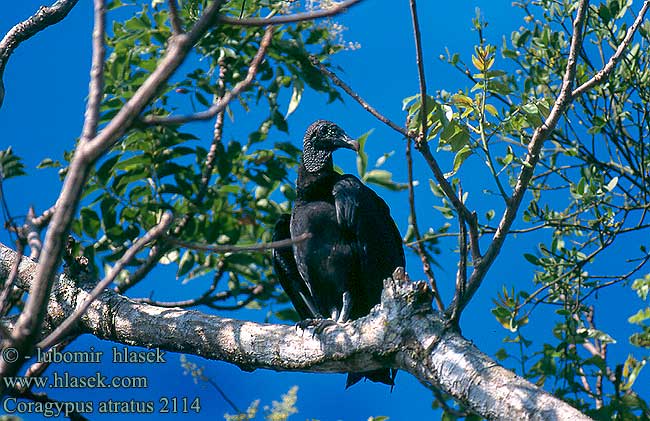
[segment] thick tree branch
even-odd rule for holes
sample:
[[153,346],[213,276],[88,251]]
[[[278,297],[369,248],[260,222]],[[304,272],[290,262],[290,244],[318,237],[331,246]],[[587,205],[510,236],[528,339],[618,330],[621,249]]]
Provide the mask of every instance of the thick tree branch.
[[15,49],[24,41],[30,38],[42,30],[63,20],[77,3],[79,0],[59,0],[49,7],[42,7],[32,16],[26,20],[14,26],[0,41],[0,108],[2,105],[5,91],[2,80],[5,67],[9,58]]
[[227,16],[219,16],[218,21],[226,24],[238,26],[259,26],[276,25],[299,22],[332,16],[345,12],[348,8],[361,2],[363,0],[346,0],[330,8],[326,9],[283,16],[278,16],[266,18],[235,18]]
[[[431,296],[424,282],[409,282],[402,269],[395,272],[394,278],[385,280],[381,303],[373,309],[368,317],[326,329],[324,334],[316,336],[287,325],[274,325],[223,318],[189,310],[161,308],[135,302],[106,289],[92,304],[78,325],[78,333],[90,333],[100,338],[130,345],[146,346],[167,351],[188,353],[235,364],[245,370],[264,368],[278,371],[333,372],[365,371],[382,367],[393,367],[409,372],[430,388],[437,387],[462,402],[473,411],[488,419],[557,420],[589,420],[585,416],[567,404],[499,365],[458,334],[445,328],[439,314],[431,310]],[[64,274],[53,287],[45,331],[53,329],[75,311],[76,303],[86,300],[89,294]],[[38,264],[23,257],[16,284],[25,290],[34,279]],[[0,244],[0,277],[6,276],[16,253]]]

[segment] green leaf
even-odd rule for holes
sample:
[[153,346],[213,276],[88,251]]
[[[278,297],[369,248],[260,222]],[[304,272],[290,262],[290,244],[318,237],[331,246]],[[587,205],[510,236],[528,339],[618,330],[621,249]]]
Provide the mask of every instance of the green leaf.
[[495,357],[496,358],[501,361],[505,360],[509,356],[505,349],[503,348],[501,348],[496,352]]
[[392,181],[392,173],[388,171],[379,169],[373,169],[365,174],[363,180],[368,183],[376,184],[394,191],[398,191],[403,190],[408,188],[408,184],[398,183]]
[[83,231],[94,239],[97,235],[101,226],[99,217],[97,213],[91,209],[87,208],[83,208],[80,213],[81,215],[81,222]]
[[468,144],[459,150],[456,154],[454,158],[453,165],[453,170],[451,175],[446,174],[445,176],[448,177],[456,173],[464,162],[472,153],[472,151]]
[[440,143],[444,145],[450,145],[452,152],[458,152],[467,147],[468,147],[470,138],[468,129],[464,125],[460,125],[456,120],[452,120],[444,128],[440,134]]
[[50,158],[44,158],[37,166],[38,169],[49,168],[60,168],[61,164],[59,160],[54,161]]
[[356,159],[357,171],[362,180],[366,174],[367,165],[368,161],[368,156],[365,151],[365,144],[369,136],[375,129],[371,129],[371,130],[367,132],[360,136],[356,139],[359,143],[359,150]]
[[15,177],[19,176],[26,175],[23,164],[21,158],[14,154],[11,145],[5,151],[0,150],[0,180],[4,180]]
[[523,255],[526,260],[532,264],[538,266],[540,265],[540,261],[539,258],[529,253],[524,253]]
[[650,307],[646,307],[645,309],[640,309],[635,315],[631,316],[628,318],[628,322],[633,324],[642,325],[646,320],[650,320]]

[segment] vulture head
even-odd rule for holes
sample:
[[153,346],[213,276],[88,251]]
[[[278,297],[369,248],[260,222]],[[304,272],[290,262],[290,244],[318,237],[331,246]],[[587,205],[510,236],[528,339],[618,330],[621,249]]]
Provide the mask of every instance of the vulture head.
[[318,172],[331,162],[331,156],[332,152],[340,148],[345,148],[359,151],[359,143],[346,134],[340,127],[331,122],[323,120],[318,120],[310,125],[307,130],[304,137],[303,152],[303,163],[308,172]]

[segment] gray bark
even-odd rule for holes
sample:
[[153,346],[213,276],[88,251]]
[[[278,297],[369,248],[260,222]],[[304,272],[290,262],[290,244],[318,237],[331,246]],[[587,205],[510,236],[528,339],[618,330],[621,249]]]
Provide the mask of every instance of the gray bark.
[[[382,301],[368,316],[353,322],[328,328],[321,336],[313,337],[311,331],[301,331],[293,326],[258,323],[214,316],[195,311],[172,308],[162,308],[133,301],[107,289],[89,308],[77,327],[77,333],[89,333],[99,338],[121,343],[197,355],[234,364],[247,371],[263,368],[279,371],[327,372],[358,372],[384,367],[393,367],[408,372],[429,388],[439,388],[485,418],[499,420],[586,420],[590,419],[569,405],[501,366],[456,332],[446,329],[442,317],[431,309],[431,296],[425,283],[409,281],[402,270],[397,270],[393,278],[385,279]],[[53,286],[42,336],[46,335],[74,311],[92,289],[92,285],[64,274],[60,275]],[[16,283],[17,288],[28,290],[38,264],[23,257]],[[6,280],[16,253],[0,243],[0,278]],[[11,319],[6,319],[5,326],[12,329]]]

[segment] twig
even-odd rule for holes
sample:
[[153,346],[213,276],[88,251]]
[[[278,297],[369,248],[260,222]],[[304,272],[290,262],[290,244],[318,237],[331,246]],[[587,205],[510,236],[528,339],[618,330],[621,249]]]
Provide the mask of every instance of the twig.
[[[468,261],[467,240],[467,230],[465,221],[463,216],[459,215],[458,219],[459,225],[459,233],[458,237],[459,251],[459,261],[456,278],[455,297],[462,297],[465,293],[467,282],[467,265]],[[458,327],[460,312],[454,307],[449,319],[452,326]],[[462,187],[459,190],[459,196],[462,197]]]
[[66,17],[73,7],[77,4],[78,0],[59,0],[49,7],[41,7],[36,13],[26,20],[15,25],[3,38],[0,42],[0,107],[2,106],[4,95],[4,89],[2,80],[5,67],[9,58],[15,49],[23,42],[46,28],[59,22]]
[[426,83],[422,52],[421,37],[416,4],[415,0],[410,0],[409,3],[411,12],[416,51],[416,58],[418,69],[418,74],[420,87],[421,105],[420,111],[421,125],[420,132],[416,140],[415,146],[425,159],[441,188],[456,210],[459,215],[463,215],[470,228],[470,243],[473,259],[477,262],[481,257],[478,239],[479,239],[477,217],[475,213],[469,211],[462,201],[462,198],[459,199],[450,183],[446,179],[438,163],[431,153],[428,143],[426,140],[428,128],[427,125],[428,118],[427,111],[427,100]]
[[62,322],[57,328],[38,344],[38,348],[46,349],[63,339],[77,321],[83,316],[88,308],[97,297],[110,285],[123,269],[137,254],[146,244],[162,235],[167,229],[172,221],[172,213],[166,212],[162,217],[160,222],[134,243],[105,275],[103,279],[97,284],[84,300],[67,319]]
[[328,69],[319,61],[317,57],[312,55],[310,58],[311,63],[322,73],[331,79],[333,83],[341,88],[352,98],[360,104],[363,108],[374,116],[379,120],[407,138],[410,138],[408,131],[395,123],[380,113],[362,98],[354,91],[334,73]]
[[560,118],[569,105],[572,99],[571,93],[574,81],[577,62],[577,56],[582,44],[582,33],[588,0],[580,0],[573,26],[573,34],[566,68],[560,92],[549,115],[540,127],[536,128],[529,144],[526,158],[524,162],[511,199],[502,216],[495,234],[483,258],[476,262],[468,283],[468,287],[464,296],[454,300],[452,307],[458,307],[458,311],[461,312],[479,287],[487,272],[498,255],[517,213],[540,156],[542,145],[549,135],[555,128]]
[[34,226],[40,229],[44,228],[49,222],[54,214],[56,210],[56,204],[45,211],[39,216],[35,218],[34,218],[32,222]]
[[26,237],[27,243],[30,249],[30,258],[37,261],[40,255],[40,252],[42,248],[42,241],[40,237],[40,230],[38,226],[34,223],[35,217],[34,208],[30,206],[26,218],[23,229]]
[[214,300],[210,302],[205,303],[205,305],[211,308],[216,310],[229,311],[233,311],[238,310],[246,306],[256,299],[259,295],[263,293],[265,289],[263,285],[257,285],[251,289],[247,298],[233,305],[225,305],[215,304],[215,302],[219,300]]
[[277,25],[312,20],[319,18],[333,16],[343,12],[350,7],[359,3],[363,0],[347,0],[336,5],[330,8],[315,11],[299,13],[283,16],[279,16],[268,18],[244,18],[244,19],[225,16],[220,16],[216,19],[222,23],[238,26],[256,26]]
[[160,259],[167,252],[167,248],[159,244],[156,244],[151,247],[149,254],[144,263],[139,266],[125,281],[118,284],[114,289],[115,292],[122,294],[138,283],[158,264]]
[[421,35],[417,12],[416,0],[409,0],[410,9],[411,13],[416,52],[416,59],[418,70],[419,83],[421,102],[420,114],[421,122],[421,128],[419,136],[416,140],[416,146],[419,150],[419,144],[426,142],[426,137],[428,129],[427,125],[428,121],[427,111],[428,113],[427,103],[428,101],[426,87],[425,71],[424,67],[422,50]]
[[622,57],[624,52],[627,48],[632,40],[634,35],[643,21],[644,17],[650,6],[650,0],[646,0],[632,25],[629,27],[623,40],[614,53],[603,68],[594,75],[594,76],[574,90],[572,91],[571,96],[575,97],[582,94],[600,83],[604,80],[607,79]]
[[[214,276],[210,287],[200,296],[193,299],[168,302],[158,301],[148,298],[135,299],[134,301],[162,307],[177,307],[184,308],[196,306],[202,304],[209,299],[218,299],[215,297],[210,297],[213,292],[215,291],[220,280],[225,272],[225,262],[221,259],[217,265],[217,271]],[[224,300],[231,297],[231,290],[227,291],[228,295],[223,297]]]
[[234,86],[232,90],[228,92],[216,103],[204,111],[188,115],[160,117],[151,115],[144,118],[143,121],[148,124],[180,124],[193,121],[210,119],[225,109],[229,103],[251,85],[258,70],[259,66],[263,60],[267,49],[271,42],[274,28],[270,25],[266,30],[256,54],[250,64],[246,77]]
[[173,35],[177,35],[183,33],[181,18],[180,17],[176,0],[168,0],[168,6],[171,26]]
[[9,298],[13,289],[13,286],[18,274],[20,263],[23,257],[24,249],[24,244],[20,237],[17,241],[16,257],[12,265],[9,275],[5,281],[0,294],[0,317],[5,317],[10,308],[9,303]]
[[94,27],[92,35],[92,63],[91,67],[88,99],[80,142],[86,143],[96,135],[100,112],[99,111],[103,93],[104,80],[103,75],[105,52],[104,38],[105,34],[105,4],[104,0],[94,0]]
[[408,183],[409,204],[410,212],[410,221],[416,241],[414,249],[420,258],[424,272],[427,278],[439,311],[444,313],[444,304],[440,296],[435,277],[429,262],[431,258],[427,252],[421,240],[422,239],[417,222],[415,203],[413,173],[413,169],[411,149],[411,139],[407,137],[406,152]]
[[213,245],[186,241],[170,238],[169,242],[178,246],[196,250],[213,252],[216,253],[231,253],[268,250],[267,249],[288,247],[294,244],[305,240],[311,237],[311,233],[305,233],[293,239],[288,239],[265,243],[240,246],[234,245]]
[[481,255],[479,245],[479,239],[478,222],[476,213],[469,210],[457,195],[453,188],[444,175],[437,161],[433,156],[427,142],[423,142],[415,145],[421,153],[434,175],[434,177],[458,214],[463,216],[469,227],[469,232],[470,248],[472,255],[472,259],[475,263],[481,260]]

